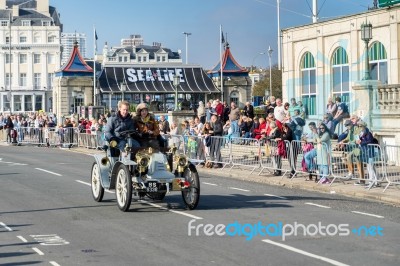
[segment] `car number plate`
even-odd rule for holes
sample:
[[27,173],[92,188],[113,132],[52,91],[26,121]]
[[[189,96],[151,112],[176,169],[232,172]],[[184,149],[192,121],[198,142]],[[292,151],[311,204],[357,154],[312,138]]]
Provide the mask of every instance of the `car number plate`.
[[147,184],[147,189],[146,187],[147,192],[157,192],[158,190],[158,182],[150,181]]

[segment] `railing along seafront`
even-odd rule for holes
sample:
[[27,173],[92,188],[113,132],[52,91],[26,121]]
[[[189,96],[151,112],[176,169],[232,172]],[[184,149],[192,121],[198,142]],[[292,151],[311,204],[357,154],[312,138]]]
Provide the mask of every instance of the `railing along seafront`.
[[[249,170],[251,174],[258,169],[258,175],[262,175],[265,171],[293,179],[300,176],[319,176],[319,183],[328,183],[332,184],[337,181],[342,182],[352,180],[365,183],[368,190],[386,183],[383,193],[390,185],[400,185],[400,146],[371,144],[362,146],[356,144],[320,143],[312,143],[303,141],[259,140],[248,138],[221,136],[198,136],[167,135],[162,136],[167,139],[170,146],[175,146],[180,153],[184,153],[194,162],[209,165],[216,165],[222,168],[240,168]],[[83,147],[89,149],[102,149],[106,143],[102,132],[92,132],[85,130],[86,134],[79,132],[78,128],[18,128],[15,142],[19,145],[32,145],[67,148],[76,147]],[[0,141],[7,142],[6,130],[2,129],[0,133]]]

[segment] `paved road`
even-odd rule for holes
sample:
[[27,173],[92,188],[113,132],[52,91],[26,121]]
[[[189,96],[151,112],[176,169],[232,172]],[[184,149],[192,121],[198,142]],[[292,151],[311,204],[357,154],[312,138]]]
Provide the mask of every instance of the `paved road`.
[[[128,213],[121,212],[116,205],[114,193],[106,193],[104,201],[99,204],[92,199],[89,184],[89,176],[92,158],[87,155],[54,149],[31,147],[2,147],[0,158],[0,265],[135,265],[139,264],[146,265],[399,265],[400,212],[398,208],[368,201],[277,187],[209,175],[201,175],[202,196],[198,209],[191,211],[185,210],[179,194],[169,194],[163,202],[138,202],[136,198]],[[268,228],[269,233],[275,233],[280,221],[288,231],[295,223],[307,226],[311,235],[315,232],[313,225],[329,226],[329,233],[334,234],[337,227],[341,224],[341,229],[357,229],[361,227],[360,236],[350,231],[348,236],[303,235],[300,227],[298,236],[288,235],[284,241],[281,236],[250,234],[250,229],[246,224],[256,225],[260,223]],[[228,224],[231,234],[240,226],[246,226],[242,236],[216,235]],[[365,236],[364,228],[370,228],[372,236]]]

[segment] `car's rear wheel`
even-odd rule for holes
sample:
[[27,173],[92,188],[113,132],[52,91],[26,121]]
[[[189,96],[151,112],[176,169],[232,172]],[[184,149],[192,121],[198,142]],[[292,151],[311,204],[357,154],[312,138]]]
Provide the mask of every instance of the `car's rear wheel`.
[[100,173],[99,166],[95,161],[92,166],[91,175],[91,187],[92,195],[95,201],[97,202],[101,202],[103,198],[104,194],[104,189],[101,184],[100,177]]
[[128,167],[126,165],[120,164],[118,167],[116,181],[115,191],[116,193],[117,203],[120,210],[125,212],[129,210],[131,204],[132,196],[132,181]]
[[197,171],[194,165],[190,164],[185,170],[183,174],[183,176],[188,183],[190,184],[189,188],[182,191],[182,197],[185,204],[190,210],[192,210],[196,208],[199,202],[200,196],[200,187],[199,176]]

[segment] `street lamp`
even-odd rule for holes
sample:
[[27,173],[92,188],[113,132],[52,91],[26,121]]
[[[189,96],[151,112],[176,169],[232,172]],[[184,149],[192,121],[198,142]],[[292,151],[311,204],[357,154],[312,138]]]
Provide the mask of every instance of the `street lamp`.
[[173,84],[175,88],[175,104],[174,111],[178,111],[178,87],[180,83],[180,76],[176,75],[173,78]]
[[365,43],[365,71],[363,80],[371,80],[371,76],[369,70],[369,61],[368,44],[369,42],[372,38],[372,24],[366,22],[361,25],[361,38]]
[[183,32],[181,33],[185,35],[186,45],[186,64],[188,64],[188,36],[192,34],[187,32]]
[[270,84],[269,89],[269,97],[273,96],[272,95],[272,68],[271,59],[273,50],[272,50],[270,46],[269,47],[268,51],[269,59],[269,66],[270,68],[269,73],[270,71],[269,76],[269,80]]

